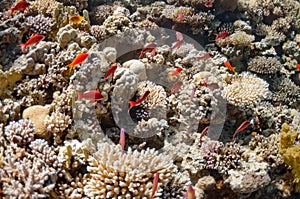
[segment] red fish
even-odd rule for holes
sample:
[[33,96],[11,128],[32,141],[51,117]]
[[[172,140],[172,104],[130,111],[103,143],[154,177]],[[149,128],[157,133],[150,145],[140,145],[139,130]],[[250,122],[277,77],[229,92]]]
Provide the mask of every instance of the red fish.
[[184,14],[181,12],[180,11],[177,17],[177,21],[180,22],[184,19]]
[[233,68],[229,61],[225,61],[227,62],[224,62],[224,65],[231,71],[235,73],[236,73],[235,68],[234,66]]
[[23,0],[21,1],[15,5],[15,7],[9,9],[10,13],[11,16],[14,12],[15,11],[19,11],[24,12],[24,11],[30,4],[31,3],[24,1],[26,0]]
[[108,70],[104,76],[104,80],[106,80],[108,77],[109,76],[111,75],[113,79],[114,75],[115,70],[116,72],[117,66],[118,65],[114,64],[112,65],[111,66]]
[[172,94],[179,91],[180,87],[184,84],[180,81],[179,81],[175,83],[174,84],[171,89],[170,93]]
[[74,67],[84,62],[87,57],[88,57],[88,53],[79,53],[68,66],[70,69],[70,74],[73,68]]
[[300,47],[300,43],[299,42],[298,47]]
[[38,43],[43,40],[44,38],[45,40],[45,36],[37,34],[35,34],[27,40],[24,44],[20,44],[21,48],[22,46],[22,51],[26,51],[24,50],[29,46],[40,44]]
[[119,143],[121,145],[122,149],[122,153],[124,153],[125,145],[125,132],[124,128],[121,128],[120,134],[120,138]]
[[229,36],[229,32],[224,31],[218,34],[216,34],[215,41],[219,39],[223,39]]
[[190,105],[191,103],[193,98],[194,98],[196,90],[196,88],[193,88],[190,96]]
[[208,77],[206,77],[204,81],[202,81],[197,85],[207,87],[208,85]]
[[207,0],[205,4],[203,5],[207,8],[212,8],[213,7],[213,3],[212,0]]
[[202,56],[196,56],[195,59],[197,61],[202,60],[206,61],[204,60],[208,60],[207,59],[212,57],[212,54],[211,53],[207,53]]
[[177,75],[178,74],[182,71],[182,68],[179,67],[176,69],[171,73],[168,75],[172,77]]
[[193,185],[189,185],[187,192],[183,195],[183,198],[191,199],[195,199],[195,189],[191,186]]
[[202,131],[200,135],[200,147],[201,147],[203,142],[202,139],[207,133],[209,129],[209,126],[208,126],[206,127],[202,130]]
[[152,53],[154,51],[155,52],[156,46],[157,48],[157,45],[153,43],[151,43],[147,45],[141,52],[139,56],[140,59],[146,52],[152,52],[151,53],[152,56],[152,54],[156,54],[154,53]]
[[140,104],[150,93],[150,92],[148,89],[138,100],[134,102],[135,101],[129,101],[130,106],[128,110],[128,112],[129,112],[131,108]]
[[300,70],[300,64],[296,64],[297,69]]
[[183,43],[184,42],[183,38],[183,34],[179,32],[176,32],[176,37],[177,41],[174,46],[170,48],[171,51],[176,48],[180,47]]
[[89,102],[95,102],[99,100],[102,100],[103,98],[103,97],[100,92],[99,90],[96,90],[92,91],[88,91],[84,93],[79,92],[79,91],[77,92],[78,96],[78,100],[80,101],[82,99],[87,99],[91,101]]
[[233,136],[233,140],[234,140],[236,135],[238,135],[236,134],[243,131],[252,123],[248,120],[245,120],[236,130]]
[[151,199],[152,199],[158,187],[159,178],[159,174],[157,171],[153,180],[152,190]]

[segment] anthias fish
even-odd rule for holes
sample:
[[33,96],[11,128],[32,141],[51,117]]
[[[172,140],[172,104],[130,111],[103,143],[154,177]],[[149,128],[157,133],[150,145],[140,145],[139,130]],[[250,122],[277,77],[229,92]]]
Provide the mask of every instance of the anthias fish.
[[179,22],[182,22],[184,18],[184,14],[181,12],[180,11],[177,17],[177,21]]
[[170,72],[169,76],[172,76],[170,77],[178,75],[182,70],[183,69],[179,67],[180,68],[175,69],[171,74]]
[[216,34],[215,41],[219,39],[223,39],[229,36],[229,32],[224,31],[218,34]]
[[81,22],[84,18],[83,17],[78,15],[75,15],[70,17],[69,16],[69,20],[71,23],[80,24]]
[[70,74],[73,68],[74,67],[84,62],[86,58],[87,58],[89,54],[87,53],[81,53],[79,54],[73,59],[72,64],[71,62],[68,66],[70,69]]
[[146,97],[150,94],[150,91],[149,90],[147,91],[136,101],[129,101],[130,106],[128,112],[129,112],[131,108],[138,105],[143,101],[144,101]]
[[20,44],[21,48],[22,46],[22,51],[26,51],[24,50],[29,46],[36,45],[40,43],[40,40],[41,42],[44,38],[45,40],[45,36],[37,34],[35,34],[27,40],[24,44]]
[[227,62],[224,62],[224,65],[231,71],[235,73],[236,71],[235,72],[235,67],[232,66],[229,61],[225,61]]
[[157,171],[153,180],[152,190],[151,199],[152,199],[155,194],[156,191],[158,187],[159,178],[159,174]]
[[209,126],[208,126],[204,128],[201,133],[200,138],[200,147],[201,147],[203,142],[202,139],[207,133],[209,129]]
[[155,52],[155,50],[157,46],[155,43],[151,43],[145,46],[145,47],[141,52],[139,56],[139,58],[143,58],[141,57],[147,52],[151,52],[152,57],[152,54],[156,54],[154,53],[152,53],[152,52]]
[[300,64],[296,64],[297,69],[300,70]]
[[18,2],[14,7],[9,9],[10,13],[11,16],[14,12],[15,11],[19,11],[24,12],[24,11],[30,4],[31,3],[24,1],[26,0],[21,0],[23,1]]
[[207,53],[202,56],[196,56],[195,59],[197,61],[202,60],[206,61],[204,60],[208,60],[207,59],[212,57],[212,54],[211,53]]
[[122,152],[124,153],[125,147],[125,132],[124,128],[121,128],[120,133],[120,137],[119,144],[120,144],[122,148]]
[[236,135],[240,132],[244,131],[251,123],[249,120],[245,120],[236,130],[233,136],[233,140],[234,140]]
[[172,94],[179,91],[181,87],[183,84],[184,83],[180,81],[176,81],[178,82],[175,82],[171,89],[170,93]]
[[105,80],[111,75],[113,79],[114,75],[114,74],[117,68],[117,65],[115,64],[111,65],[110,67],[104,76],[104,80]]
[[81,99],[86,99],[91,101],[89,102],[95,102],[99,100],[102,100],[103,98],[103,97],[100,92],[99,90],[95,90],[93,91],[89,91],[82,93],[78,91],[77,93],[78,97],[78,101],[83,100]]
[[191,186],[193,185],[189,185],[187,192],[183,195],[183,198],[186,199],[195,199],[195,189]]
[[183,34],[179,32],[176,32],[176,37],[177,41],[174,46],[170,48],[171,51],[176,48],[180,47],[183,43],[184,42],[183,38]]

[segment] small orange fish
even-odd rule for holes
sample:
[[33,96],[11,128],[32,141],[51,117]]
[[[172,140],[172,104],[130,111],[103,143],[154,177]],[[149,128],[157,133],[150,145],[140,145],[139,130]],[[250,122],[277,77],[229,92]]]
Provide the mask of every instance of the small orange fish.
[[[155,54],[155,48],[156,50],[157,45],[156,44],[151,42],[151,43],[145,46],[145,47],[141,52],[139,56],[140,59],[146,52],[151,52],[151,55],[152,57],[152,54]],[[153,52],[154,50],[154,53],[152,53]]]
[[197,85],[207,87],[208,85],[208,77],[206,77],[204,81],[202,81]]
[[78,91],[77,93],[78,97],[78,101],[80,101],[82,99],[87,99],[91,101],[89,102],[95,102],[99,100],[102,100],[103,98],[103,97],[100,92],[99,90],[96,90],[92,91],[88,91],[84,93],[82,93]]
[[300,64],[296,64],[297,69],[300,70]]
[[177,21],[179,22],[182,22],[184,18],[184,14],[181,12],[180,11],[177,17]]
[[300,43],[299,42],[298,47],[300,47]]
[[125,132],[124,128],[121,128],[120,134],[120,138],[119,143],[121,145],[122,149],[122,153],[124,153],[125,145]]
[[212,57],[212,54],[211,53],[207,53],[202,56],[196,56],[195,59],[197,61],[202,60],[206,61],[204,60],[208,60],[207,59]]
[[236,135],[238,135],[236,134],[243,131],[252,123],[248,120],[245,120],[236,130],[234,134],[232,139],[234,140]]
[[187,192],[183,195],[183,198],[191,199],[195,199],[195,189],[191,186],[193,185],[189,185]]
[[229,61],[225,61],[227,62],[224,62],[224,65],[231,71],[235,73],[236,73],[235,68],[234,66],[233,68]]
[[152,199],[158,187],[159,178],[159,174],[157,171],[153,180],[152,190],[151,199]]
[[10,13],[11,16],[14,12],[15,11],[19,11],[24,12],[24,11],[30,4],[31,3],[24,1],[26,0],[23,0],[19,2],[15,5],[15,7],[9,9]]
[[202,139],[207,133],[209,129],[209,126],[208,126],[206,127],[202,130],[202,131],[200,135],[200,147],[201,147],[203,142]]
[[22,51],[26,51],[24,50],[29,46],[40,44],[38,43],[43,40],[44,38],[45,40],[45,36],[37,34],[35,34],[29,38],[24,44],[22,44],[18,45],[22,47]]
[[74,16],[69,17],[69,22],[76,24],[80,24],[81,22],[84,18],[83,17],[78,15],[74,15]]
[[171,89],[170,93],[172,94],[179,91],[180,88],[183,84],[183,82],[179,81],[175,83],[174,84]]
[[87,57],[88,57],[88,53],[80,53],[73,59],[72,63],[71,63],[68,65],[67,65],[70,69],[70,74],[73,68],[74,67],[84,62]]
[[129,101],[130,106],[128,110],[128,112],[129,112],[131,108],[140,104],[150,93],[149,89],[148,91],[145,92],[138,100],[134,102],[135,101]]
[[112,65],[111,66],[108,70],[104,76],[104,80],[106,80],[108,77],[109,76],[111,75],[113,79],[114,75],[115,70],[116,72],[117,66],[118,65],[114,64]]
[[179,67],[176,69],[171,73],[170,72],[169,76],[172,76],[170,77],[175,76],[178,74],[182,71],[182,68]]

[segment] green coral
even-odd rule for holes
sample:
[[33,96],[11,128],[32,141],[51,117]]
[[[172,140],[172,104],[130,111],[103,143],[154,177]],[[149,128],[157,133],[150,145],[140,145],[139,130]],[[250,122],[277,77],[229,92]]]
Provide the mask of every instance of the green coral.
[[280,140],[280,152],[283,156],[284,162],[292,168],[292,172],[294,176],[293,183],[295,184],[295,188],[297,192],[300,192],[300,144],[294,144],[296,137],[297,139],[298,134],[295,132],[291,132],[288,124],[284,123],[282,126]]

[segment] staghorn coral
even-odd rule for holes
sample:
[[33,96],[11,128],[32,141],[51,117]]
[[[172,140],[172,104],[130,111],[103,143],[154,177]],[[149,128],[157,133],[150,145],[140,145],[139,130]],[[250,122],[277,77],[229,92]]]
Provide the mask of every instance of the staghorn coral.
[[4,135],[5,135],[7,140],[12,143],[16,143],[19,146],[27,146],[30,142],[34,140],[34,128],[33,124],[30,120],[26,119],[22,119],[17,122],[13,121],[8,124],[5,128]]
[[89,158],[89,166],[87,168],[88,173],[84,177],[84,192],[88,197],[111,198],[119,197],[126,198],[139,198],[150,197],[153,178],[157,171],[159,174],[159,181],[161,185],[166,185],[171,179],[171,173],[175,171],[175,166],[164,156],[160,155],[154,150],[147,149],[140,152],[133,151],[130,147],[126,153],[122,152],[121,147],[105,143],[98,145],[98,151],[93,156]]
[[52,30],[52,28],[54,24],[51,18],[50,17],[46,17],[43,15],[39,14],[35,16],[28,16],[26,19],[24,24],[28,27],[28,30],[33,33],[41,34],[45,35],[49,34]]
[[268,83],[264,81],[265,80],[259,78],[255,75],[247,72],[244,72],[239,75],[233,76],[231,80],[231,84],[225,86],[223,92],[222,90],[222,95],[226,100],[227,98],[228,102],[234,105],[241,106],[248,106],[256,104],[261,101],[267,98],[269,94],[268,85]]
[[273,74],[280,70],[281,66],[281,65],[280,61],[277,58],[273,57],[257,56],[255,57],[249,61],[248,65],[248,69],[253,72],[265,74]]

